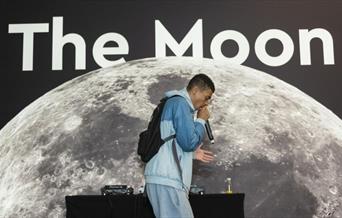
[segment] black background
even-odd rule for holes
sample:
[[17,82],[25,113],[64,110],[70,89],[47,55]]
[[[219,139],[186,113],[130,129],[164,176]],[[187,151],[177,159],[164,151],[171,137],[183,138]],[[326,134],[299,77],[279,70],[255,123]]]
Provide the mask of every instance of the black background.
[[[341,23],[342,1],[293,1],[237,0],[219,1],[215,0],[189,1],[79,1],[46,1],[26,2],[6,1],[2,4],[2,14],[6,15],[1,20],[2,31],[1,42],[2,46],[1,57],[2,61],[0,91],[1,102],[0,113],[0,129],[25,107],[48,91],[73,78],[100,67],[95,62],[92,55],[92,47],[97,38],[108,32],[114,32],[119,33],[127,39],[129,46],[129,54],[121,56],[106,56],[109,60],[114,60],[124,57],[126,61],[142,58],[155,56],[155,19],[159,20],[179,43],[199,18],[203,20],[203,56],[211,59],[210,46],[211,41],[216,34],[225,30],[235,30],[240,32],[248,39],[250,46],[249,56],[243,65],[263,71],[279,78],[293,85],[318,101],[334,112],[338,116],[342,119],[342,89],[340,85],[342,81],[341,63],[342,33]],[[294,54],[287,64],[277,67],[273,67],[263,64],[256,56],[254,50],[254,44],[257,37],[263,32],[270,29],[280,29],[290,35],[294,44]],[[82,36],[86,43],[86,70],[75,70],[75,50],[73,45],[65,44],[63,51],[63,70],[52,72],[52,22],[53,16],[62,16],[64,20],[63,25],[63,34],[76,33]],[[313,29],[323,28],[330,32],[334,40],[335,65],[324,65],[322,45],[320,39],[312,39],[311,44],[311,65],[301,67],[299,56],[299,29]],[[34,34],[34,46],[33,71],[22,71],[22,34],[8,34],[8,25],[21,23],[49,23],[49,33]],[[227,40],[222,46],[222,52],[228,57],[233,57],[238,51],[237,43]],[[269,54],[275,56],[280,54],[283,48],[280,42],[276,40],[270,40],[267,44],[266,48]],[[191,46],[183,56],[192,56]],[[168,49],[166,55],[175,55]],[[115,42],[106,44],[106,46],[114,46]]]

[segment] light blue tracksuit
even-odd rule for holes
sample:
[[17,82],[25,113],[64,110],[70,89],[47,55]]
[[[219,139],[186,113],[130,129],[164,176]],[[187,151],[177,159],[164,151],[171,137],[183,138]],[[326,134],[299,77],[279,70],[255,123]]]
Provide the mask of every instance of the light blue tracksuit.
[[158,152],[146,165],[144,174],[145,178],[147,194],[152,205],[156,217],[168,218],[193,217],[191,208],[187,198],[190,187],[192,176],[192,170],[193,152],[203,140],[205,129],[205,120],[198,118],[194,121],[194,115],[195,109],[188,94],[186,88],[178,91],[176,90],[164,93],[168,97],[175,95],[179,95],[168,100],[165,105],[161,118],[160,128],[162,140],[176,134],[175,142],[178,158],[182,172],[183,181],[180,176],[179,171],[172,152],[172,140],[165,142],[160,148]]

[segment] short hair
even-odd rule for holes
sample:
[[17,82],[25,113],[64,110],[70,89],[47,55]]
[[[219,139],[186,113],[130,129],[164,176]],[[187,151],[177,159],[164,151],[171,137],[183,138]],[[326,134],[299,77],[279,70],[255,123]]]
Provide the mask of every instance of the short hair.
[[196,86],[202,90],[209,89],[214,93],[215,91],[215,86],[213,82],[207,75],[203,74],[197,74],[190,80],[187,86],[187,91],[189,91],[195,86]]

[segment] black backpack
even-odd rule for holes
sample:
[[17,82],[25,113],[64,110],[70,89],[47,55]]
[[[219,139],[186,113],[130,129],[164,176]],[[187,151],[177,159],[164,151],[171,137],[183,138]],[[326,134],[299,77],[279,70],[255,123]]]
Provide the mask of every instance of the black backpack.
[[166,101],[171,98],[177,96],[177,95],[168,98],[166,97],[160,100],[160,102],[156,108],[154,110],[149,122],[148,127],[148,128],[139,134],[139,139],[137,152],[140,156],[142,161],[146,163],[158,152],[161,146],[162,145],[167,141],[175,137],[174,135],[165,139],[166,140],[161,139],[160,128],[161,117]]

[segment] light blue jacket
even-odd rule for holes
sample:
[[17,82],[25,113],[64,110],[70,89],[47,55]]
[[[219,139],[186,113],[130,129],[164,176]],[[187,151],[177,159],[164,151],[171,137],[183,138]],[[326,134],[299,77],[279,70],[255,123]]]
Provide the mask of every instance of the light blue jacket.
[[178,189],[187,191],[188,193],[191,184],[192,174],[192,164],[194,152],[203,139],[205,131],[205,120],[198,118],[194,121],[194,114],[195,110],[187,91],[185,88],[179,91],[175,90],[164,93],[168,97],[179,95],[168,100],[165,105],[161,118],[160,129],[162,140],[175,134],[177,153],[182,171],[183,182],[181,180],[178,168],[173,156],[172,149],[172,140],[165,142],[160,148],[158,152],[146,165],[144,174],[146,183],[158,184],[171,186]]

